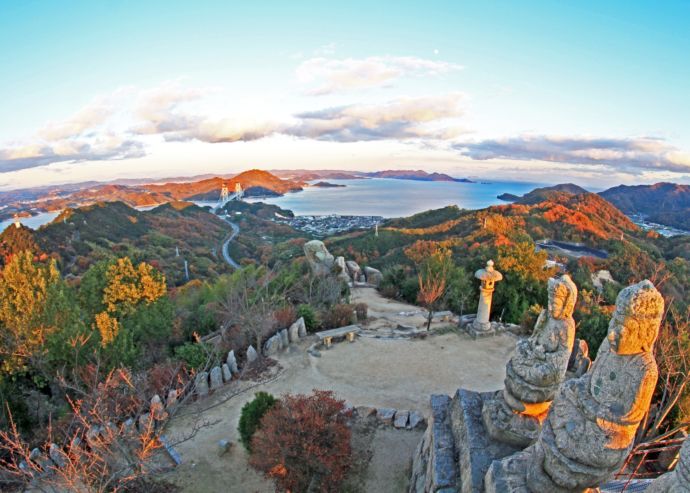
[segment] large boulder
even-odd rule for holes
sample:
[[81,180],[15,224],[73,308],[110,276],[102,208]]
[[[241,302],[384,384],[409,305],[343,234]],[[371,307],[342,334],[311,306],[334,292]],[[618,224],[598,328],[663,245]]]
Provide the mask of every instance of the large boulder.
[[345,262],[345,263],[350,276],[354,281],[358,281],[360,277],[361,273],[361,269],[357,262],[350,260],[349,260]]
[[313,240],[304,244],[303,249],[313,273],[317,275],[326,275],[330,274],[335,263],[334,256],[329,253],[324,243],[319,240]]
[[378,287],[381,282],[383,278],[382,273],[378,270],[374,268],[368,266],[363,269],[365,274],[367,283],[374,286]]
[[339,270],[338,275],[339,278],[348,283],[352,281],[349,274],[344,257],[340,256],[335,259],[335,264]]

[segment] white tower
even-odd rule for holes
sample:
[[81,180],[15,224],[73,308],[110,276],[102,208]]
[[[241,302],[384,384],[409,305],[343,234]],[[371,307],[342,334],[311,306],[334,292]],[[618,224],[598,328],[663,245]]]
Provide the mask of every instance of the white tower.
[[240,182],[237,182],[235,186],[235,189],[236,199],[240,201],[243,195],[243,190],[242,186]]
[[221,188],[220,203],[223,204],[227,201],[229,196],[229,192],[227,187],[225,183],[223,183]]
[[16,228],[20,228],[21,227],[21,223],[18,214],[14,214],[14,224]]

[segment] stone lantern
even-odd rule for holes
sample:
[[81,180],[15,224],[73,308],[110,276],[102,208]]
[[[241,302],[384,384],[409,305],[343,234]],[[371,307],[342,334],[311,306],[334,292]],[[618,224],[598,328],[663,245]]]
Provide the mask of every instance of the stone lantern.
[[473,329],[478,332],[490,331],[490,314],[492,297],[495,287],[495,282],[501,281],[503,278],[502,274],[494,269],[494,262],[490,260],[486,263],[486,268],[475,271],[475,277],[481,281],[480,292],[477,314],[476,318],[472,325]]

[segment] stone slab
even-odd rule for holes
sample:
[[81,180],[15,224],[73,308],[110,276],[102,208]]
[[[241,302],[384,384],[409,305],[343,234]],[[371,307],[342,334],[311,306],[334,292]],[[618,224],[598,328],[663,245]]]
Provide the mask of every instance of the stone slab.
[[472,323],[464,327],[465,331],[474,339],[490,337],[497,335],[497,331],[491,328],[487,330],[476,330]]
[[396,411],[395,409],[389,408],[377,408],[377,416],[379,420],[385,424],[392,424]]
[[424,416],[420,412],[416,411],[410,411],[409,416],[408,429],[416,429],[424,424]]
[[464,389],[458,389],[450,405],[451,423],[454,440],[458,453],[459,474],[461,478],[459,492],[464,493],[484,493],[484,478],[488,469],[493,461],[511,455],[521,449],[491,439],[486,430],[482,418],[482,404],[492,396],[493,392],[480,393]]
[[451,400],[449,396],[440,394],[431,395],[431,426],[430,477],[427,477],[427,483],[433,484],[433,491],[441,491],[445,488],[449,488],[454,492],[458,479],[458,471],[455,456],[455,446],[450,417],[450,410]]
[[399,429],[407,427],[409,416],[409,411],[405,410],[398,410],[395,415],[394,422],[394,427]]

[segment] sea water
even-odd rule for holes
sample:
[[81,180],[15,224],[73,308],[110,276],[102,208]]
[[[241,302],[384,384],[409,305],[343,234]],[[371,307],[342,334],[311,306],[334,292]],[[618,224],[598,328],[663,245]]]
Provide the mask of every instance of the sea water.
[[309,187],[300,192],[290,193],[280,197],[262,198],[248,198],[247,201],[269,203],[292,211],[297,215],[326,215],[330,214],[351,215],[374,215],[386,217],[402,217],[432,209],[436,209],[451,205],[466,209],[479,209],[505,202],[496,197],[503,193],[510,193],[520,196],[542,185],[533,183],[517,182],[466,183],[462,182],[434,182],[392,179],[354,179],[350,180],[328,180],[329,183],[344,185],[336,188]]
[[[299,192],[289,193],[281,197],[261,198],[246,198],[251,202],[264,202],[277,205],[282,208],[291,210],[297,215],[362,215],[390,217],[402,217],[432,209],[436,209],[452,205],[467,209],[477,209],[503,203],[497,196],[503,193],[522,195],[542,185],[534,183],[518,182],[467,183],[461,182],[434,182],[376,178],[374,179],[330,180],[327,182],[346,186],[333,188],[309,187]],[[42,212],[34,216],[20,219],[23,225],[35,229],[53,220],[60,212]],[[0,222],[0,232],[13,223],[13,218]],[[197,205],[214,207],[217,203],[213,201],[198,201]],[[156,206],[137,208],[141,210],[147,210]]]

